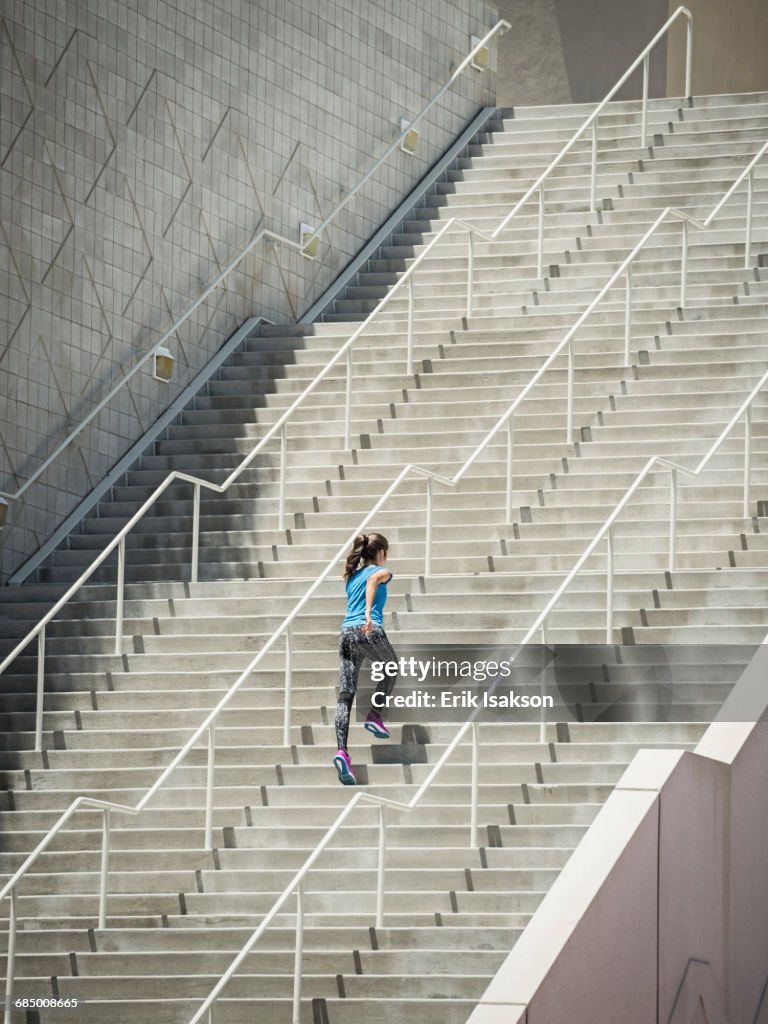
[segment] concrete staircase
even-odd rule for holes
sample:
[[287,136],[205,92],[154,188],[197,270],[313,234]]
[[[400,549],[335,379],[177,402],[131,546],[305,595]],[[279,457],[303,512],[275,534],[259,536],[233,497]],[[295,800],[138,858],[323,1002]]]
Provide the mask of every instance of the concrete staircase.
[[[466,236],[459,233],[417,277],[418,373],[405,376],[405,299],[396,298],[365,335],[356,354],[352,453],[341,448],[343,378],[334,372],[300,411],[289,431],[289,534],[275,527],[278,449],[259,457],[224,497],[203,496],[202,577],[282,576],[281,561],[303,561],[310,577],[403,463],[411,461],[454,467],[479,441],[664,205],[671,203],[706,214],[768,133],[768,105],[763,97],[747,96],[697,100],[693,109],[655,101],[650,119],[651,155],[638,148],[639,114],[632,104],[619,104],[601,129],[600,195],[607,210],[594,216],[588,212],[588,168],[581,143],[567,159],[562,188],[548,189],[547,278],[535,280],[536,212],[517,218],[499,244],[476,243],[476,316],[462,329],[466,272]],[[641,459],[654,450],[650,429],[666,454],[690,455],[713,437],[742,392],[763,372],[761,328],[765,309],[760,269],[743,270],[744,196],[736,196],[707,235],[692,234],[687,309],[679,310],[679,226],[665,225],[634,269],[636,324],[632,368],[623,367],[623,288],[607,300],[586,325],[577,343],[577,426],[593,442],[565,445],[565,359],[555,366],[517,418],[518,482],[522,507],[536,504],[567,458],[569,473],[594,472],[593,453],[607,470],[618,462],[633,474],[635,450]],[[42,582],[64,582],[83,570],[114,531],[174,466],[222,480],[318,371],[352,328],[318,323],[302,336],[293,327],[253,338],[154,448],[37,574]],[[545,109],[552,128],[540,129],[536,109],[518,112],[455,180],[394,239],[334,315],[345,320],[369,311],[429,233],[429,223],[456,214],[490,229],[565,142],[589,108]],[[174,485],[129,539],[129,576],[136,579],[180,578],[189,563],[191,508],[189,485]],[[461,564],[449,559],[452,568],[486,568],[489,528],[510,532],[485,514],[476,540],[465,534]],[[754,263],[768,246],[767,171],[759,170],[756,183]],[[484,464],[491,478],[483,486],[500,483],[501,443]],[[644,409],[665,407],[663,422],[644,424]],[[410,548],[398,547],[400,571],[412,565]],[[670,391],[684,396],[670,409]],[[97,579],[114,578],[108,564]],[[698,392],[693,404],[684,395],[689,389]],[[680,439],[672,453],[671,435]]]
[[[737,96],[653,102],[649,127],[654,145],[640,150],[638,104],[613,104],[601,124],[600,213],[588,212],[588,143],[577,147],[547,191],[547,277],[535,279],[536,213],[517,218],[497,245],[476,244],[476,315],[463,323],[466,237],[457,233],[417,278],[418,373],[405,377],[405,304],[397,297],[355,351],[354,451],[340,449],[343,379],[333,374],[304,406],[289,433],[288,529],[277,524],[276,454],[261,457],[225,496],[203,498],[201,584],[185,584],[191,532],[190,487],[173,485],[129,538],[125,656],[114,656],[114,566],[104,566],[48,631],[44,753],[33,752],[35,651],[22,655],[2,677],[0,870],[9,875],[80,792],[134,803],[261,646],[404,463],[415,462],[452,472],[464,461],[665,204],[707,213],[768,134],[768,96]],[[481,848],[468,847],[469,744],[462,745],[414,815],[391,820],[384,929],[373,925],[377,811],[362,808],[311,878],[307,910],[305,1020],[318,1024],[358,1020],[462,1024],[634,753],[643,746],[693,747],[765,631],[768,413],[762,400],[753,411],[753,515],[741,516],[741,439],[735,434],[696,485],[680,487],[678,572],[666,573],[668,479],[653,476],[617,528],[615,649],[604,644],[604,555],[597,553],[550,618],[548,641],[563,647],[560,660],[587,689],[580,722],[551,722],[541,744],[537,722],[487,723],[481,727]],[[636,315],[631,367],[623,366],[623,292],[617,289],[583,328],[576,345],[576,437],[565,438],[565,365],[558,363],[516,415],[514,522],[503,521],[504,447],[495,444],[457,489],[436,495],[434,575],[423,577],[424,483],[408,481],[376,524],[390,538],[395,575],[387,628],[395,646],[445,642],[507,647],[517,642],[650,455],[664,454],[694,465],[768,366],[760,254],[768,251],[767,174],[761,169],[755,181],[754,269],[743,270],[744,197],[736,197],[709,234],[692,237],[687,306],[678,309],[679,228],[663,228],[635,270]],[[141,817],[115,822],[107,930],[96,929],[100,816],[82,811],[21,887],[17,998],[79,998],[78,1021],[120,1024],[140,1018],[184,1024],[350,797],[330,767],[341,583],[324,583],[297,622],[291,745],[282,743],[283,655],[269,654],[219,723],[214,851],[201,851],[206,751],[196,751]],[[589,107],[518,109],[381,252],[322,324],[255,335],[155,447],[40,570],[35,584],[2,592],[4,649],[38,619],[41,606],[78,574],[172,466],[221,478],[310,380],[418,251],[440,218],[457,215],[491,229],[581,123]],[[370,745],[354,725],[350,748],[359,780],[373,792],[408,800],[458,726],[418,717],[397,725],[392,742]],[[283,913],[220,1001],[216,1022],[288,1021],[292,988],[293,915]],[[695,684],[656,722],[640,700],[638,722],[610,721],[610,707],[660,656],[645,645],[692,644],[675,677]],[[37,1019],[15,1010],[13,1021],[58,1019],[65,1011],[40,1006]]]

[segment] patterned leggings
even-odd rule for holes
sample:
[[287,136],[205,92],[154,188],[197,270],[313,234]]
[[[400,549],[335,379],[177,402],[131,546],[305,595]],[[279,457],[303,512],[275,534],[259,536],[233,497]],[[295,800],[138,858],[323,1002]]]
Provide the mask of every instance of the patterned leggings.
[[[335,720],[335,725],[338,748],[346,750],[350,718],[350,710],[357,691],[359,670],[364,660],[385,662],[397,662],[395,653],[382,627],[375,626],[370,633],[365,633],[360,625],[342,629],[339,645],[339,694]],[[386,676],[378,683],[375,692],[389,695],[393,690],[396,680],[396,675]],[[371,708],[380,713],[380,709]]]

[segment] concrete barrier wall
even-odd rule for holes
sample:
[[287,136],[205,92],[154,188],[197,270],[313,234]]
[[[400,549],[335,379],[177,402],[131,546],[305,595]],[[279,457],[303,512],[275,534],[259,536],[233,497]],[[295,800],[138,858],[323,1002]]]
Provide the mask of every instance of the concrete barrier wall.
[[[500,13],[514,28],[500,40],[497,94],[499,106],[591,102],[601,100],[667,19],[667,0],[646,0],[642,3],[618,3],[614,0],[496,0]],[[664,95],[667,70],[666,42],[662,40],[652,60],[650,88],[652,95]],[[627,82],[619,94],[618,99],[635,98],[641,94],[642,80],[639,72]]]
[[[469,1019],[471,1024],[650,1024],[764,1024],[768,1011],[768,729],[765,712],[768,705],[768,646],[757,654],[716,723],[711,726],[695,751],[639,751]],[[755,718],[751,723],[727,721],[736,714]]]
[[[500,12],[514,27],[500,42],[497,94],[500,106],[599,101],[672,13],[680,6],[679,0],[645,0],[635,3],[612,0],[496,0]],[[689,0],[685,4],[694,14],[693,93],[697,94],[768,90],[768,4],[763,0]],[[650,95],[680,96],[683,92],[686,30],[682,21],[656,49],[651,61]],[[641,77],[638,72],[624,86],[618,98],[637,98],[641,93]]]
[[[694,20],[694,54],[692,84],[694,94],[764,91],[768,89],[768,5],[762,0],[686,0],[685,4],[692,12]],[[667,83],[670,95],[681,95],[683,88],[684,33],[680,31],[672,35],[667,51],[668,70]],[[670,15],[679,5],[678,0],[669,0]]]

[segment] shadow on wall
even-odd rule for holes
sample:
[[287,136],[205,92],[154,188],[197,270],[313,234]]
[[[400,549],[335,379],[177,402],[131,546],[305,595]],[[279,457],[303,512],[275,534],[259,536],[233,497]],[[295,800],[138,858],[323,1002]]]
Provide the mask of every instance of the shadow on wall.
[[[500,40],[497,98],[498,106],[530,105],[596,101],[602,99],[668,17],[669,0],[646,0],[641,4],[618,3],[614,0],[496,0],[500,15],[510,22],[512,29]],[[661,41],[651,61],[650,95],[663,95],[666,87],[666,42]],[[619,92],[618,99],[639,97],[642,83],[639,70]]]
[[[497,100],[499,107],[599,101],[680,4],[680,0],[645,0],[641,3],[611,0],[496,0],[500,13],[513,27],[500,41]],[[760,91],[768,90],[768,3],[761,0],[685,0],[694,17],[693,94]],[[680,95],[683,87],[685,28],[682,22],[659,45],[651,58],[650,96]],[[617,95],[619,99],[638,98],[642,89],[639,69]]]
[[[768,90],[768,4],[762,0],[686,0],[686,6],[691,10],[694,21],[694,55],[692,85],[694,94],[764,91]],[[682,88],[680,69],[684,43],[682,38],[671,39],[669,50],[669,87],[671,94],[679,94]]]

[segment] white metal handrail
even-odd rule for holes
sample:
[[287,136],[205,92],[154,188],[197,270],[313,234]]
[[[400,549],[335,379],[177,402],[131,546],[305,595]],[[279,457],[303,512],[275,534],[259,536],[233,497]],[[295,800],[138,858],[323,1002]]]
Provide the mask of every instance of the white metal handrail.
[[[293,625],[295,618],[333,570],[355,536],[376,516],[406,477],[412,474],[427,479],[425,575],[431,574],[431,538],[433,482],[453,487],[460,481],[505,422],[510,423],[513,411],[575,332],[573,328],[453,478],[416,465],[405,466],[215,708],[209,714],[135,807],[83,797],[77,798],[0,892],[0,900],[10,893],[12,901],[9,946],[7,992],[13,992],[17,884],[78,808],[91,807],[103,810],[102,866],[100,875],[99,916],[100,927],[105,927],[111,816],[112,811],[134,815],[141,812],[191,750],[205,736],[208,749],[206,791],[205,846],[212,847],[213,823],[213,786],[215,767],[215,724],[218,717],[263,658],[284,634],[286,639],[284,722],[284,745],[290,742]],[[700,474],[743,414],[748,420],[752,402],[768,378],[767,372],[694,471],[657,456],[650,461],[524,638],[521,649],[541,630],[542,640],[546,644],[546,617],[604,536],[608,533],[610,554],[607,581],[609,624],[612,620],[613,565],[611,526],[647,475],[657,465],[671,469],[674,502],[670,522],[670,567],[674,569],[677,471],[694,477]],[[383,904],[384,808],[388,806],[409,812],[414,807],[470,727],[472,731],[472,794],[470,804],[470,840],[473,845],[477,840],[478,741],[474,714],[458,732],[412,800],[406,804],[358,793],[333,828],[337,829],[356,803],[372,802],[380,805],[379,882],[376,919],[380,922]],[[247,947],[249,951],[295,888],[300,892],[301,880],[333,836],[329,834],[275,905]],[[122,552],[119,568],[118,612],[121,617],[125,534],[123,530],[94,562],[95,569],[118,544]],[[749,501],[750,449],[751,430],[747,429],[745,443],[744,500],[745,516]],[[578,328],[630,261],[629,256],[576,323]],[[765,145],[714,209],[717,213],[766,150]],[[171,474],[148,500],[147,508],[173,479],[186,479],[198,485],[205,483],[185,474]],[[76,582],[37,628],[44,627],[83,580]],[[510,429],[508,449],[507,509],[510,504],[512,453]],[[636,254],[660,222],[660,218],[630,256]],[[44,631],[40,631],[39,662],[44,656]],[[229,971],[214,993],[218,994],[231,976]],[[546,722],[543,716],[540,735],[544,738]],[[683,213],[686,222],[701,223]],[[9,658],[25,647],[26,640]],[[300,971],[296,991],[300,994]],[[678,213],[668,209],[661,215]],[[41,719],[35,734],[41,733]],[[133,518],[143,515],[144,507]],[[42,691],[38,689],[40,709]],[[231,971],[242,961],[238,958]],[[301,947],[297,942],[299,962]]]
[[686,7],[680,6],[671,16],[589,116],[558,155],[526,192],[493,232],[494,237],[504,230],[523,205],[538,194],[539,207],[538,276],[543,276],[543,225],[545,198],[544,184],[552,172],[591,125],[590,208],[594,213],[596,209],[596,188],[598,125],[600,115],[606,105],[642,62],[643,76],[640,144],[645,147],[647,136],[647,119],[650,53],[679,18],[684,17],[687,21],[685,84],[685,97],[691,97],[692,46],[693,16]]
[[204,290],[186,311],[164,332],[160,338],[121,378],[100,401],[58,445],[54,450],[26,481],[14,492],[0,491],[0,497],[8,501],[17,501],[32,486],[57,458],[72,442],[99,414],[122,389],[153,357],[162,346],[169,341],[172,337],[198,308],[253,249],[261,241],[265,239],[301,252],[303,247],[298,243],[266,229],[260,229],[241,252],[230,262]]
[[495,35],[506,31],[511,25],[501,18],[492,29],[476,43],[446,81],[401,131],[394,140],[350,189],[344,191],[343,197],[317,228],[299,242],[267,229],[260,229],[237,256],[231,260],[181,316],[176,320],[94,408],[57,446],[54,450],[26,481],[14,492],[0,492],[0,497],[9,501],[17,501],[70,444],[95,418],[128,382],[180,328],[254,248],[259,242],[264,241],[283,246],[305,255],[309,246],[333,221],[339,213],[367,183],[379,168],[398,148],[410,130],[422,120],[474,60],[478,53],[487,47]]
[[748,519],[751,493],[752,404],[768,383],[768,371],[766,371],[744,400],[708,450],[693,469],[662,456],[653,456],[646,463],[550,600],[539,614],[521,642],[521,646],[527,645],[540,629],[546,630],[546,619],[604,538],[607,542],[606,595],[606,644],[613,643],[613,595],[615,544],[613,528],[620,515],[649,475],[657,469],[668,470],[670,474],[668,571],[676,570],[677,546],[678,473],[695,480],[700,476],[739,422],[744,418],[743,487],[742,516]]
[[292,895],[296,894],[297,937],[295,951],[292,1024],[300,1024],[300,1009],[302,974],[304,880],[320,856],[339,832],[343,824],[358,805],[371,804],[379,807],[379,838],[377,852],[377,890],[375,924],[377,928],[383,927],[384,899],[384,885],[386,865],[386,809],[390,808],[402,813],[409,813],[417,807],[423,796],[466,734],[471,728],[472,738],[471,783],[473,798],[471,803],[470,846],[478,846],[477,817],[479,789],[479,743],[477,722],[479,709],[474,711],[457,733],[411,799],[403,802],[360,791],[353,796],[304,863],[291,880],[215,986],[190,1020],[188,1024],[198,1024],[207,1013],[209,1024],[213,1024],[213,1006],[239,967]]

